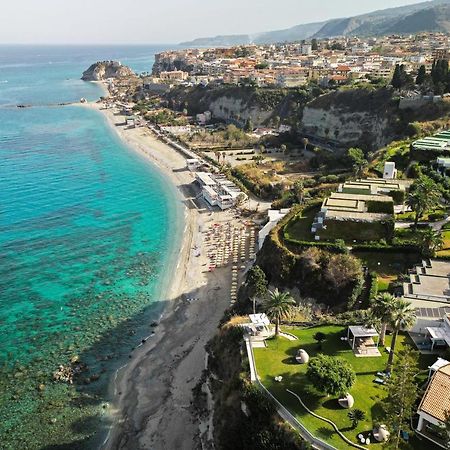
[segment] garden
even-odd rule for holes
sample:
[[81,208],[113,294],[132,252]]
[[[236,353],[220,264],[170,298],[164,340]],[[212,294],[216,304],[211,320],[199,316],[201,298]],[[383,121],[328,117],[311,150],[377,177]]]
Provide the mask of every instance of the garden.
[[[387,395],[386,389],[381,385],[376,383],[377,373],[386,370],[388,354],[380,347],[381,357],[356,357],[347,342],[340,339],[347,335],[346,328],[341,326],[327,325],[313,328],[283,327],[287,331],[298,338],[298,340],[289,340],[283,337],[274,338],[266,341],[268,348],[255,348],[254,352],[258,374],[262,382],[279,401],[291,411],[296,417],[312,434],[337,448],[348,448],[348,446],[329,424],[309,414],[294,396],[285,390],[288,389],[297,394],[311,411],[334,422],[342,433],[353,442],[358,442],[357,436],[362,433],[366,435],[377,425],[383,423],[383,402]],[[312,357],[321,354],[332,356],[338,356],[350,364],[356,375],[356,381],[350,391],[355,401],[354,408],[364,412],[364,418],[354,425],[348,416],[349,410],[343,408],[339,405],[337,397],[324,395],[316,391],[306,376],[307,364],[298,364],[294,358],[301,347]],[[426,377],[428,366],[435,362],[435,357],[430,355],[420,355],[419,366],[424,371],[417,380],[421,385]],[[412,343],[407,335],[401,334],[397,342],[396,353]],[[415,436],[410,442],[414,448],[423,448],[423,443],[415,442]],[[324,338],[323,342],[317,342],[317,333],[322,333]],[[386,345],[390,346],[390,336],[386,336]],[[275,381],[275,377],[283,377],[281,382]],[[382,444],[373,444],[378,448],[382,448]]]

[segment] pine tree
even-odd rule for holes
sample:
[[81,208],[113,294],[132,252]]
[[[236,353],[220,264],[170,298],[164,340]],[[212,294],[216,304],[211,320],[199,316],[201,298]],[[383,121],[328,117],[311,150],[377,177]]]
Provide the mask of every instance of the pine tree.
[[400,89],[401,87],[400,67],[400,65],[396,64],[391,84],[396,89]]
[[418,72],[416,79],[416,83],[417,85],[421,85],[424,83],[426,75],[426,70],[425,65],[421,65]]
[[386,386],[388,394],[385,400],[383,407],[386,421],[389,425],[391,433],[390,442],[391,446],[388,448],[393,448],[398,449],[401,443],[401,431],[409,428],[410,418],[413,413],[415,404],[418,394],[418,387],[414,378],[418,370],[418,353],[407,346],[399,355],[396,365],[396,369],[391,377],[388,381]]

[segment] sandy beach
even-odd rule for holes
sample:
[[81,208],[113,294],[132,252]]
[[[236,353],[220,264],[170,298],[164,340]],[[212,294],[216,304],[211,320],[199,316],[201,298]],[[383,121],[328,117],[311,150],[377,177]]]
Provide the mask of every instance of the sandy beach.
[[[102,109],[99,104],[89,105],[100,110],[128,146],[146,155],[178,189],[185,212],[185,230],[177,267],[173,275],[170,287],[164,299],[168,304],[154,335],[134,351],[128,364],[119,371],[114,382],[114,396],[110,409],[113,425],[103,449],[192,449],[201,448],[199,435],[203,434],[203,449],[211,433],[207,425],[198,422],[192,403],[193,395],[192,390],[198,382],[206,365],[205,345],[214,335],[220,320],[231,302],[230,285],[237,285],[237,266],[234,266],[232,274],[231,262],[211,272],[208,268],[210,264],[205,236],[209,229],[234,226],[246,229],[233,211],[211,213],[207,208],[195,207],[191,184],[194,180],[193,174],[186,170],[186,160],[171,147],[160,142],[147,127],[127,128],[123,126],[124,118],[110,109]],[[250,237],[247,242],[245,261],[251,256]],[[244,246],[239,256],[239,264],[244,264]]]

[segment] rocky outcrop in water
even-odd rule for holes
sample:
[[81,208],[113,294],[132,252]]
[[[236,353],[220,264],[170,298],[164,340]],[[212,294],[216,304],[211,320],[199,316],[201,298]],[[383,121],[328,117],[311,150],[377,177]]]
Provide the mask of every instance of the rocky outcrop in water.
[[101,61],[93,64],[84,72],[81,79],[85,81],[102,81],[111,78],[123,78],[128,77],[134,75],[134,72],[128,67],[123,65],[117,61]]

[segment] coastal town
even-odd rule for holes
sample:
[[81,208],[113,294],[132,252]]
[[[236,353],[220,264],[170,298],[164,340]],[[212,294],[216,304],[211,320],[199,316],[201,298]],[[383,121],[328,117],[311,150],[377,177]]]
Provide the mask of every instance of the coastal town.
[[[250,395],[254,387],[272,404],[268,429],[282,434],[283,448],[297,448],[295,442],[307,441],[315,448],[367,448],[384,442],[390,448],[446,448],[450,384],[450,313],[448,245],[448,179],[450,136],[441,117],[432,124],[415,113],[419,108],[435,108],[443,118],[450,110],[444,90],[437,95],[432,89],[437,65],[449,59],[448,35],[430,33],[404,37],[396,36],[366,40],[354,38],[277,45],[171,51],[157,55],[152,76],[128,74],[103,80],[110,93],[97,104],[128,142],[139,141],[138,147],[157,164],[175,153],[184,173],[182,193],[199,216],[201,235],[191,250],[194,263],[205,260],[206,286],[216,283],[228,322],[219,332],[223,343],[245,349],[249,364],[248,374],[241,366],[233,370],[246,373],[239,395]],[[234,85],[239,89],[282,89],[285,96],[292,90],[321,88],[318,98],[359,90],[382,89],[389,91],[389,102],[417,119],[415,131],[378,149],[365,145],[350,147],[336,135],[330,140],[293,124],[290,116],[272,118],[276,105],[266,109],[265,121],[231,114],[224,120],[215,106],[195,114],[196,105],[172,101],[171,92],[181,89],[215,90],[217,85]],[[200,417],[209,417],[211,410],[200,402],[196,418],[203,430],[197,437],[207,449],[215,439],[234,440],[221,434],[238,425],[232,421],[213,431]],[[202,395],[220,399],[226,388],[213,385],[217,366],[197,387]],[[184,295],[188,305],[211,301],[201,288]],[[215,403],[215,414],[228,414],[229,408]],[[295,433],[276,424],[278,413]],[[238,343],[230,329],[240,330]],[[399,399],[397,393],[404,390],[411,394]],[[400,70],[404,79],[395,87]],[[215,348],[215,357],[226,349]]]
[[[133,10],[110,0],[102,12],[96,35],[85,12],[77,20],[76,34],[93,41],[107,33],[112,43],[129,37],[136,45],[2,46],[0,57],[0,165],[3,169],[0,241],[0,450],[51,450],[437,450],[450,448],[450,0],[380,2],[375,12],[361,2],[349,17],[343,2],[264,5],[254,2],[218,6],[172,1],[166,11],[159,2],[136,4]],[[299,14],[305,22],[283,30],[265,14],[285,20],[289,10]],[[141,45],[171,35],[192,41],[169,45]],[[29,16],[51,35],[54,30],[36,10]],[[76,44],[63,30],[70,21],[66,10],[59,33]],[[218,26],[237,17],[246,24]],[[120,22],[120,33],[103,26]],[[47,15],[62,15],[54,7],[45,9]]]

